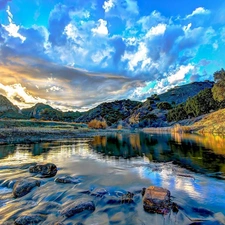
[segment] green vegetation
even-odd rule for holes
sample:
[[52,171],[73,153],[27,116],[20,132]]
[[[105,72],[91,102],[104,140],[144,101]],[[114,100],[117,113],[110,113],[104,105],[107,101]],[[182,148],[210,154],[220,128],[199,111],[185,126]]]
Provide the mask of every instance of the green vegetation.
[[169,122],[173,121],[177,121],[182,120],[188,118],[188,114],[186,112],[185,108],[185,104],[183,103],[176,106],[176,107],[168,111],[167,117],[167,121]]
[[216,101],[221,102],[225,100],[225,70],[223,68],[219,71],[216,71],[214,74],[214,79],[215,83],[212,89],[213,97]]
[[178,105],[168,112],[167,117],[168,122],[172,121],[176,121],[186,119],[190,117],[195,117],[208,113],[212,110],[214,110],[218,109],[218,103],[213,99],[212,90],[208,88],[201,91],[195,96],[187,99],[186,103]]
[[166,102],[161,102],[157,104],[157,108],[159,109],[166,110],[172,109],[172,107],[170,103]]

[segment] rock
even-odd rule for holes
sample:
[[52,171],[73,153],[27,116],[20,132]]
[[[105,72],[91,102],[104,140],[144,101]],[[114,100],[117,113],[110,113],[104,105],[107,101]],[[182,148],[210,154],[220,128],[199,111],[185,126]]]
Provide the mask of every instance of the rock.
[[90,192],[90,196],[91,195],[98,197],[102,197],[107,194],[109,193],[103,188],[97,188]]
[[143,198],[143,206],[145,211],[153,213],[165,214],[169,213],[170,209],[171,209],[170,202],[170,191],[161,187],[151,186],[145,190],[145,192]]
[[78,178],[74,178],[70,176],[65,176],[61,177],[57,177],[55,180],[55,182],[60,183],[70,183],[77,184],[81,182],[82,181]]
[[130,192],[125,193],[127,194],[122,195],[121,199],[122,197],[121,202],[124,203],[133,203],[134,201],[133,200],[134,194]]
[[18,217],[15,221],[15,225],[34,225],[44,221],[44,219],[45,221],[47,217],[42,215],[36,214],[32,214],[34,215],[26,215]]
[[81,199],[77,200],[74,200],[76,201],[72,202],[62,210],[61,211],[61,215],[68,217],[70,217],[81,212],[85,210],[93,211],[95,210],[95,206],[93,202],[88,200],[83,199],[79,200]]
[[36,173],[42,178],[53,177],[55,176],[57,172],[57,168],[55,164],[49,163],[45,164],[38,164],[34,166],[29,167],[29,172],[32,173]]
[[40,185],[40,181],[38,180],[33,179],[29,178],[30,179],[23,179],[16,182],[13,187],[13,196],[16,197],[21,197],[25,195],[30,192],[33,188],[37,186],[39,187]]

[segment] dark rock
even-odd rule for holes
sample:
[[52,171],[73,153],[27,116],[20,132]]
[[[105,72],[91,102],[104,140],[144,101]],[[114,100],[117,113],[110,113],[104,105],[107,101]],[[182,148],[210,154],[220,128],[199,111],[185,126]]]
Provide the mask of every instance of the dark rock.
[[29,172],[32,173],[36,173],[40,176],[38,177],[44,178],[51,177],[55,176],[57,172],[57,168],[55,164],[49,163],[45,164],[38,164],[34,166],[32,166],[29,168]]
[[81,212],[85,210],[94,211],[95,209],[95,204],[91,201],[83,199],[79,199],[72,202],[68,205],[62,210],[61,211],[61,215],[68,217],[70,217]]
[[133,200],[134,194],[130,192],[125,193],[127,194],[122,195],[121,200],[122,203],[133,203],[134,201]]
[[57,177],[55,180],[55,182],[60,183],[70,183],[77,184],[81,182],[82,181],[78,178],[74,178],[70,176],[65,176],[61,177]]
[[31,179],[22,179],[24,180],[20,180],[15,183],[13,189],[13,196],[16,197],[21,197],[25,195],[31,191],[34,187],[38,186],[38,187],[40,186],[40,182],[39,180]]
[[44,221],[44,219],[45,221],[47,217],[42,215],[36,214],[32,214],[34,215],[26,215],[18,217],[15,221],[15,225],[34,225]]
[[151,186],[145,190],[145,192],[143,198],[143,206],[145,211],[153,213],[165,214],[169,213],[170,209],[171,209],[170,202],[170,191],[161,187]]

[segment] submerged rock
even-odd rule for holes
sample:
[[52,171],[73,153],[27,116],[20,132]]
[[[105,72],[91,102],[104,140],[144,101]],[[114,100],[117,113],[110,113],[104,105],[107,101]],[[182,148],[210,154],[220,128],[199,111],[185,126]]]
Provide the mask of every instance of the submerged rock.
[[61,211],[61,215],[68,217],[70,217],[81,212],[85,210],[94,211],[95,209],[95,205],[93,201],[91,201],[83,199],[79,199],[72,202],[68,205],[62,210]]
[[171,207],[170,200],[170,191],[161,187],[151,186],[146,189],[145,188],[143,199],[143,206],[145,211],[153,213],[166,214],[170,211]]
[[44,219],[45,221],[47,217],[42,215],[36,214],[32,214],[34,215],[26,215],[18,217],[15,221],[15,225],[34,225],[44,221]]
[[108,194],[107,190],[103,188],[97,188],[90,192],[90,196],[91,195],[98,197],[102,197],[107,194]]
[[57,177],[55,180],[55,182],[60,183],[70,183],[77,184],[81,182],[82,181],[78,178],[74,178],[70,176],[65,176],[61,177]]
[[55,164],[51,163],[46,163],[48,164],[38,164],[34,166],[29,167],[29,172],[32,173],[37,173],[39,177],[44,178],[53,177],[55,176],[57,172],[57,168]]
[[16,182],[13,187],[13,196],[16,197],[21,197],[25,195],[30,192],[33,188],[37,186],[39,187],[40,185],[40,181],[38,180],[33,179],[29,178],[30,179],[23,179]]
[[134,194],[130,192],[125,193],[127,194],[122,195],[122,197],[121,198],[123,199],[121,199],[122,203],[133,203],[134,201],[133,200]]

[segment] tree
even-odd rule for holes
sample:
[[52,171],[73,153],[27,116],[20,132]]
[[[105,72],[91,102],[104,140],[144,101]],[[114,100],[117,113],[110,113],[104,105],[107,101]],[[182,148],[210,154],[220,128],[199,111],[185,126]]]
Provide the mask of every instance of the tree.
[[219,71],[216,71],[214,74],[214,79],[215,83],[212,89],[213,97],[216,101],[221,102],[225,100],[225,70],[223,68]]

